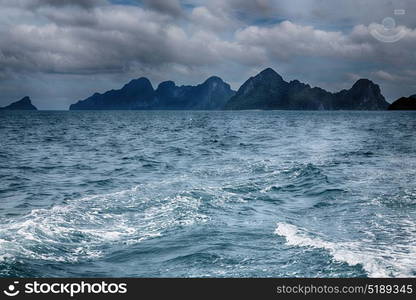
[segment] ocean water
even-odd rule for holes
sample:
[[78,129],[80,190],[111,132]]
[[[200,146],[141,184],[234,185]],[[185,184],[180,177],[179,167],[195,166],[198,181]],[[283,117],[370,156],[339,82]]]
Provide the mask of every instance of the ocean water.
[[401,277],[416,276],[416,112],[316,112],[254,111],[245,112],[129,111],[74,112],[0,112],[0,276],[64,277]]

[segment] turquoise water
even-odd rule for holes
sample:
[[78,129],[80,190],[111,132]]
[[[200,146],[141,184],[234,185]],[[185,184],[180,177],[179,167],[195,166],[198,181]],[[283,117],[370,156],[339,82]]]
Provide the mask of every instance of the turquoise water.
[[411,112],[286,112],[282,111],[220,112],[151,111],[75,112],[0,112],[0,276],[73,277],[326,277],[393,277],[416,276],[416,180],[416,114]]

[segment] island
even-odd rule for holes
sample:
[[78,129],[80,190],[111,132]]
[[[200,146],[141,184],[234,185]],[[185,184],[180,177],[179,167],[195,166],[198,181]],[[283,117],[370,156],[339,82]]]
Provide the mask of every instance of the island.
[[111,90],[101,94],[97,93],[70,106],[70,110],[219,110],[223,108],[228,101],[235,93],[231,88],[229,84],[225,83],[221,78],[214,76],[209,78],[204,82],[195,86],[188,85],[184,86],[178,86],[172,81],[166,81],[159,84],[155,91],[149,79],[144,77],[137,79],[131,81],[118,90]]
[[232,110],[247,110],[251,109],[274,110],[386,110],[389,104],[381,93],[379,86],[367,79],[361,79],[356,82],[350,90],[343,90],[337,93],[332,93],[318,87],[312,87],[297,80],[289,82],[285,81],[279,74],[272,69],[268,68],[246,81],[232,98],[226,104],[225,109]]
[[397,100],[390,105],[388,109],[391,110],[416,110],[416,95],[413,95],[409,97],[403,97]]
[[16,101],[5,107],[1,107],[0,110],[28,110],[35,111],[38,109],[31,103],[31,99],[27,96],[20,100]]
[[223,81],[220,77],[214,76],[209,78],[201,84],[194,86],[189,85],[177,86],[174,81],[161,82],[155,90],[150,80],[144,77],[133,80],[118,90],[111,90],[102,94],[97,93],[70,106],[70,110],[384,110],[388,109],[389,104],[382,94],[379,86],[368,79],[360,79],[350,89],[332,93],[319,87],[313,87],[298,80],[287,82],[273,69],[267,68],[255,76],[250,78],[236,91],[232,90],[229,84]]

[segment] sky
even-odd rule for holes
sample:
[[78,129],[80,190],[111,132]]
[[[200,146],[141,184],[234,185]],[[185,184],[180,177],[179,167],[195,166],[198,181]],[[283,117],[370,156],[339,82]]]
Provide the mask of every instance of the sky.
[[400,97],[416,94],[416,1],[412,0],[176,0],[0,0],[0,107],[29,95],[38,109],[66,110],[70,105],[95,93],[120,88],[133,78],[148,77],[156,88],[161,81],[174,80],[178,85],[199,83],[216,74],[237,89],[251,76],[268,67],[272,67],[288,81],[296,79],[314,86],[319,86],[333,92],[350,88],[359,78],[367,78],[380,85],[387,100],[391,102]]

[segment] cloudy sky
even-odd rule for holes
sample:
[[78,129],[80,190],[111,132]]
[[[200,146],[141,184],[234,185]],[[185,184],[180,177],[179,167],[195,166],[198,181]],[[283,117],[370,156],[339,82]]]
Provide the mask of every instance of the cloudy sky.
[[349,87],[359,78],[368,78],[379,84],[388,101],[416,93],[416,0],[171,0],[0,0],[0,107],[28,95],[39,109],[67,109],[69,105],[94,93],[119,88],[131,79],[145,76],[152,80],[154,86],[165,80],[173,80],[178,84],[197,84],[212,75],[220,76],[236,89],[249,77],[267,67],[272,67],[287,80],[295,79],[334,91]]

